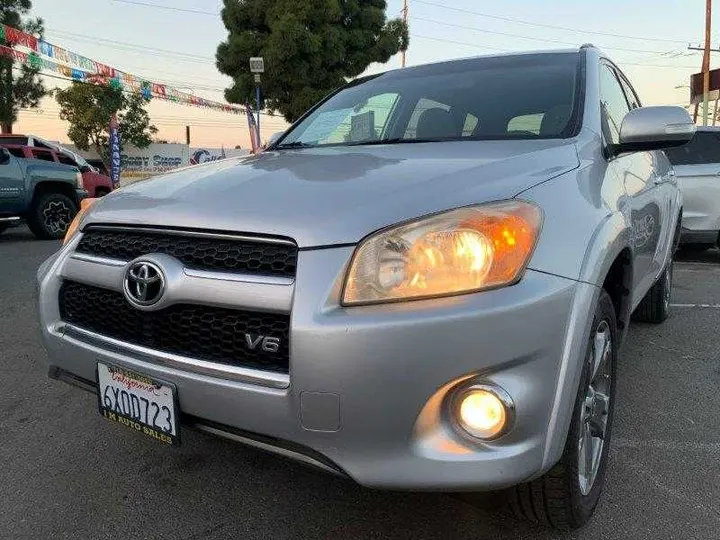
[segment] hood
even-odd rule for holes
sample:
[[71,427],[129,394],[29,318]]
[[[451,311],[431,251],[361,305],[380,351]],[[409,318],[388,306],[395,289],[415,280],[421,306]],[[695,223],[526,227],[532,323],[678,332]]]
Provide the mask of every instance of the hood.
[[231,158],[203,165],[186,167],[175,172],[135,183],[115,191],[97,202],[85,223],[129,224],[192,228],[241,233],[274,235],[292,238],[302,247],[355,243],[375,230],[416,217],[466,205],[511,198],[532,186],[577,167],[579,163],[574,144],[569,140],[467,141],[269,151],[251,157]]

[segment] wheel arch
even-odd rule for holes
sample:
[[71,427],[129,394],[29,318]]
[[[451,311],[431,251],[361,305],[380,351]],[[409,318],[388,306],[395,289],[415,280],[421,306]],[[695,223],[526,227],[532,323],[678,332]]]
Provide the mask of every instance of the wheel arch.
[[580,280],[582,284],[578,291],[570,317],[571,326],[566,337],[565,351],[558,377],[558,381],[546,443],[542,473],[546,472],[561,457],[569,426],[571,405],[574,401],[580,384],[580,375],[596,305],[603,289],[607,290],[615,308],[620,345],[624,339],[629,325],[632,307],[633,256],[631,234],[619,213],[608,216],[599,226],[588,245],[581,270]]
[[48,193],[60,193],[67,196],[77,204],[77,195],[74,186],[66,182],[53,180],[42,180],[35,183],[32,194],[31,203],[37,199],[40,195]]
[[632,231],[627,226],[623,217],[619,212],[608,216],[597,230],[587,249],[580,275],[580,280],[593,284],[606,290],[613,301],[618,325],[618,329],[623,337],[627,330],[632,309],[634,268],[633,264],[634,256],[632,244]]

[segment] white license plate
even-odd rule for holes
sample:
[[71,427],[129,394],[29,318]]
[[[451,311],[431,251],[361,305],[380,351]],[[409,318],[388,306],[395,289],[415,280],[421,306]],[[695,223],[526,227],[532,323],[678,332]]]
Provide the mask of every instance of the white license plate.
[[180,445],[180,436],[176,389],[174,385],[117,366],[97,363],[98,399],[100,414],[107,419],[135,430],[158,441],[172,445]]

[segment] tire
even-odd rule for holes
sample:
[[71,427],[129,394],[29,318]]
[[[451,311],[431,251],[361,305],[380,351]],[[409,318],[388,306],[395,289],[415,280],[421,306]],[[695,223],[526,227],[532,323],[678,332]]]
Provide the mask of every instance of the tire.
[[67,196],[61,193],[41,193],[34,198],[27,216],[27,224],[34,235],[39,239],[59,239],[63,238],[72,220],[78,211],[76,203]]
[[[510,488],[507,493],[512,511],[519,519],[558,530],[569,530],[581,528],[591,519],[600,497],[604,483],[609,451],[615,396],[615,370],[617,355],[618,337],[614,307],[609,295],[603,289],[596,308],[578,392],[573,409],[571,423],[562,457],[545,475],[533,481]],[[591,453],[593,466],[587,467],[586,463]],[[592,404],[592,408],[588,409],[588,399]],[[595,393],[591,393],[591,383]]]
[[646,294],[636,309],[633,315],[633,319],[638,322],[644,322],[656,324],[662,323],[669,317],[670,311],[670,299],[672,287],[674,261],[671,259],[665,269],[656,282]]

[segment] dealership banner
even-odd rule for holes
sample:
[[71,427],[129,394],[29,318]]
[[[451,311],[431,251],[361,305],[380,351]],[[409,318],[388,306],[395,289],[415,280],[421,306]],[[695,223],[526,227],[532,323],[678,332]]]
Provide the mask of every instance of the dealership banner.
[[[110,86],[129,92],[141,94],[149,99],[153,98],[235,114],[245,114],[244,108],[202,98],[187,92],[180,91],[169,85],[153,82],[90,59],[84,56],[64,49],[12,27],[0,24],[0,44],[0,55],[11,58],[18,63],[28,64],[42,71],[58,74],[75,81]],[[29,52],[19,51],[15,47],[26,48]]]

